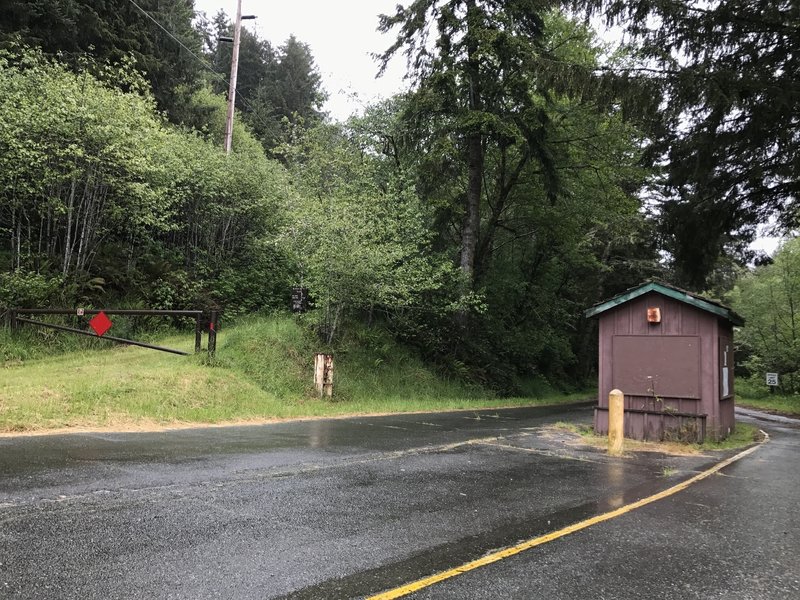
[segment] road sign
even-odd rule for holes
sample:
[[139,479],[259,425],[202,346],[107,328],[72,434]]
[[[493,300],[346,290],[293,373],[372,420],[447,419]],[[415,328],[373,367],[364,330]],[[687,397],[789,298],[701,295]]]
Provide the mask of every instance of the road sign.
[[778,373],[766,373],[766,384],[769,386],[777,386],[779,385],[778,380]]
[[292,287],[291,304],[291,309],[293,313],[303,313],[307,311],[309,307],[309,289],[302,287]]
[[89,321],[89,325],[95,332],[98,336],[102,336],[112,327],[112,323],[105,313],[101,311],[96,315]]
[[79,316],[84,316],[85,312],[85,309],[83,308],[77,308],[76,311],[76,315]]

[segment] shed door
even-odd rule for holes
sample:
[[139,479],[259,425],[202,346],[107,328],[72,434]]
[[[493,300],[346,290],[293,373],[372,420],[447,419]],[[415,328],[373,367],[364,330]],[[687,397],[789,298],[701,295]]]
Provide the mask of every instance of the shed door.
[[700,338],[696,336],[634,336],[618,335],[613,337],[612,346],[612,386],[623,391],[624,395],[649,396],[700,399]]

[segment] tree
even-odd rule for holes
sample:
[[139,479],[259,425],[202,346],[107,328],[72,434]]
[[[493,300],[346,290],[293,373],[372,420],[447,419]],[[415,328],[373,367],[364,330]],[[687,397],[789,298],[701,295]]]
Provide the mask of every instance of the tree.
[[32,50],[0,54],[0,253],[11,275],[3,278],[1,304],[8,301],[43,302],[33,293],[51,294],[52,281],[58,280],[63,302],[73,302],[91,282],[106,281],[86,297],[97,298],[103,291],[152,306],[171,308],[223,302],[229,314],[281,303],[288,286],[286,260],[273,241],[280,219],[280,193],[285,187],[283,170],[276,162],[267,160],[261,146],[237,119],[234,129],[235,148],[231,158],[225,155],[220,142],[225,119],[225,100],[202,89],[192,98],[209,123],[204,134],[171,126],[160,115],[143,79],[132,67],[103,67],[114,86],[95,77],[96,64],[76,73]]
[[290,36],[276,54],[274,63],[269,76],[262,79],[255,90],[250,110],[251,116],[249,122],[269,151],[283,141],[288,130],[293,126],[312,127],[323,119],[321,108],[327,96],[321,88],[321,77],[316,68],[313,57],[307,45]]
[[201,34],[191,26],[194,15],[193,0],[140,0],[136,3],[142,10],[128,0],[0,0],[0,43],[16,40],[30,46],[38,46],[46,53],[59,56],[75,68],[79,68],[79,56],[85,53],[93,57],[97,64],[118,62],[129,56],[134,56],[136,68],[147,78],[160,109],[170,112],[176,102],[175,91],[180,86],[195,87],[200,81],[201,66],[191,53],[201,53]]
[[[278,56],[270,43],[243,27],[241,31],[237,76],[236,110],[245,113],[252,110],[252,102],[263,82],[273,79],[278,62]],[[227,94],[232,55],[232,43],[219,41],[220,37],[233,37],[234,28],[224,11],[220,10],[213,19],[214,37],[211,49],[215,71],[225,76],[212,82],[214,91],[219,94]]]
[[701,288],[718,255],[735,243],[752,240],[756,226],[774,217],[782,228],[797,226],[800,185],[800,125],[796,117],[800,109],[800,53],[796,52],[800,31],[800,5],[790,0],[714,0],[708,1],[592,0],[576,3],[627,29],[640,60],[623,72],[656,81],[663,91],[663,129],[652,139],[651,154],[666,165],[662,211],[667,247],[675,259],[678,277],[688,286]]
[[[504,392],[519,392],[533,375],[558,378],[585,376],[594,353],[590,326],[578,317],[583,308],[659,272],[655,233],[645,219],[637,194],[650,173],[640,165],[643,135],[625,119],[622,102],[608,102],[595,88],[581,89],[580,83],[593,83],[584,75],[598,69],[601,51],[590,29],[554,11],[542,15],[543,36],[514,74],[486,84],[495,93],[493,103],[472,114],[477,122],[483,117],[492,124],[480,129],[482,159],[480,199],[472,278],[468,286],[478,299],[467,328],[454,329],[444,314],[406,316],[398,328],[402,336],[436,352],[439,359]],[[414,174],[419,195],[432,211],[436,248],[462,259],[465,204],[470,170],[463,119],[468,120],[468,110],[454,100],[446,103],[424,82],[406,98],[398,98],[374,108],[361,119],[361,128],[378,139],[371,151],[385,154],[381,176],[392,170]],[[499,87],[502,82],[519,85],[507,97]],[[439,77],[432,63],[429,82]],[[453,74],[452,80],[462,82],[462,75]]]
[[[276,51],[268,41],[260,40],[258,36],[243,28],[241,34],[236,100],[237,108],[267,150],[272,150],[283,141],[287,130],[287,126],[301,123],[309,127],[322,118],[321,107],[326,97],[321,88],[321,78],[316,69],[309,47],[292,36]],[[226,73],[230,70],[231,44],[212,42],[213,61],[217,72]],[[213,26],[216,31],[216,38],[233,35],[233,28],[223,10],[215,16]],[[214,90],[221,94],[227,91],[227,83],[221,79],[214,83]]]
[[286,118],[292,123],[296,123],[298,119],[310,124],[322,118],[321,108],[326,96],[321,87],[321,77],[316,68],[315,62],[308,45],[298,41],[292,34],[280,48],[277,68],[275,74],[275,89],[272,93],[273,103],[281,116]]
[[358,144],[358,137],[340,125],[321,123],[308,130],[298,129],[292,144],[284,147],[283,160],[288,164],[294,186],[293,193],[287,198],[289,219],[285,222],[283,239],[292,250],[298,270],[296,282],[308,287],[321,316],[321,326],[329,343],[333,340],[344,317],[365,313],[415,310],[424,306],[427,295],[443,287],[451,270],[446,260],[431,249],[427,213],[408,180],[399,174],[386,181],[377,176],[381,159]]
[[[545,12],[553,3],[546,0],[514,0],[504,3],[478,0],[416,0],[407,7],[399,6],[393,16],[381,16],[379,29],[385,33],[399,26],[397,41],[381,56],[384,65],[403,48],[408,58],[409,74],[417,87],[409,116],[436,129],[430,133],[438,138],[455,133],[454,145],[450,149],[467,167],[466,182],[460,201],[461,214],[459,264],[469,288],[474,285],[480,242],[481,213],[487,151],[490,146],[498,150],[502,164],[493,205],[501,212],[509,194],[526,165],[532,160],[538,160],[552,197],[557,182],[550,148],[547,143],[550,122],[543,104],[535,102],[531,94],[536,82],[531,70],[541,52]],[[429,38],[434,35],[436,47],[430,48]]]
[[780,384],[786,393],[800,392],[800,238],[795,238],[786,242],[775,254],[771,264],[760,266],[743,276],[737,283],[731,295],[733,306],[746,319],[746,326],[737,334],[738,344],[748,349],[751,353],[746,366],[760,376],[767,371],[779,372],[782,376]]

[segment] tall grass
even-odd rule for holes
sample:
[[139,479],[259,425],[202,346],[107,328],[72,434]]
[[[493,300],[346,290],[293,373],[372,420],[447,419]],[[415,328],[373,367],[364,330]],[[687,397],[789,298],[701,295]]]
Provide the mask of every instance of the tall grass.
[[[204,354],[184,357],[62,334],[64,340],[41,340],[31,330],[13,338],[7,333],[0,334],[3,362],[0,371],[0,430],[17,431],[75,427],[106,427],[129,428],[177,423],[211,423],[349,414],[436,410],[553,403],[588,397],[588,393],[567,395],[556,392],[537,398],[496,398],[485,389],[444,377],[380,329],[356,328],[335,348],[334,399],[320,399],[314,394],[312,368],[314,351],[325,350],[312,332],[287,315],[246,318],[219,333],[216,358],[210,359]],[[192,351],[193,335],[188,332],[157,339],[159,345]]]

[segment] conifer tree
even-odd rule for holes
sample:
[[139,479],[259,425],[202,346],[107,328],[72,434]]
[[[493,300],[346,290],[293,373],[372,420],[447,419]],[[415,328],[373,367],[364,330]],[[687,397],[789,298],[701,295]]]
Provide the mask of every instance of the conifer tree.
[[798,225],[798,195],[800,191],[800,32],[800,4],[792,0],[591,0],[573,4],[604,16],[609,22],[625,27],[642,61],[628,72],[657,82],[663,88],[663,130],[653,140],[652,155],[666,166],[662,216],[666,246],[675,258],[677,273],[683,284],[702,289],[705,278],[726,246],[753,238],[756,225],[773,218],[786,230]]

